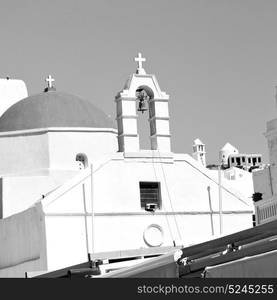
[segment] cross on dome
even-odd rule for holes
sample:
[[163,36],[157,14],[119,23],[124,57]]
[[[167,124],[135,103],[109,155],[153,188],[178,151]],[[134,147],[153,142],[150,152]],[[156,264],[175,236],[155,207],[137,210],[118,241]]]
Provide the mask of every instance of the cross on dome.
[[135,57],[134,60],[139,63],[138,64],[137,73],[140,74],[146,74],[146,73],[142,66],[142,63],[146,61],[146,59],[142,57],[142,54],[140,53],[138,53],[138,57]]
[[48,88],[52,88],[53,86],[52,82],[53,82],[56,80],[53,78],[52,77],[50,74],[45,80],[47,82]]

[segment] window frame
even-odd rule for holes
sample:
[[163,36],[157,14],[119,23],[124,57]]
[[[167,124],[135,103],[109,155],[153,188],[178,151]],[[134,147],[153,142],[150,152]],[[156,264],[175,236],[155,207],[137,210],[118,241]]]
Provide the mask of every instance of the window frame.
[[[162,206],[161,187],[161,183],[156,181],[139,181],[139,187],[140,201],[140,205],[141,209],[146,209],[146,205],[151,203],[156,204],[157,204],[157,209],[161,210]],[[150,199],[146,200],[142,198],[143,196],[142,189],[155,189],[157,190],[156,197],[158,199]],[[155,187],[151,187],[152,184]]]

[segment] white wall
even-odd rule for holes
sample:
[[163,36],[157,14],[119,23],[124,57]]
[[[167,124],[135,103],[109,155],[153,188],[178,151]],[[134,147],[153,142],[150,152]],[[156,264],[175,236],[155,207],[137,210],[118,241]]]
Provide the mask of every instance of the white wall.
[[24,277],[26,271],[31,271],[42,270],[47,268],[45,229],[44,216],[41,209],[41,205],[39,204],[34,207],[30,208],[22,213],[14,215],[8,218],[0,220],[0,277]]
[[53,216],[51,217],[46,217],[45,221],[46,225],[47,249],[47,255],[48,269],[49,271],[58,269],[81,263],[86,262],[88,259],[86,244],[86,233],[85,228],[84,217],[73,217],[75,216],[67,217],[63,216],[57,217]]
[[[164,163],[148,161],[131,160],[119,161],[114,160],[96,173],[94,180],[95,190],[94,194],[96,199],[95,208],[98,211],[140,211],[139,181],[157,181],[161,182],[162,204],[164,210],[171,211],[170,199],[174,204],[174,209],[178,211],[181,210],[204,211],[209,210],[208,194],[207,187],[210,186],[213,209],[218,209],[218,187],[217,183],[211,180],[207,175],[202,173],[185,161],[177,161],[173,163]],[[227,210],[231,210],[252,209],[252,205],[247,207],[242,201],[240,201],[230,193],[223,189],[222,193],[223,197],[223,208]]]
[[32,176],[7,176],[3,177],[0,183],[2,193],[0,199],[0,208],[2,205],[2,217],[5,218],[22,211],[27,209],[31,206],[37,201],[42,198],[42,195],[45,195],[53,190],[71,178],[75,175],[77,171],[48,171],[46,175],[39,174]]
[[[47,196],[41,201],[45,215],[46,244],[48,271],[87,261],[87,252],[103,252],[126,249],[144,248],[148,247],[143,239],[143,234],[147,227],[152,224],[160,225],[164,233],[162,246],[173,246],[173,239],[177,245],[189,245],[213,238],[212,231],[212,224],[214,229],[214,236],[219,235],[218,200],[218,185],[207,169],[203,167],[188,155],[176,155],[172,157],[154,152],[145,151],[124,158],[123,153],[115,153],[111,156],[107,155],[103,160],[93,161],[95,172],[93,178],[93,195],[95,215],[94,221],[95,243],[95,249],[91,247],[92,228],[91,211],[91,187],[90,168],[81,171]],[[252,227],[252,207],[237,196],[233,189],[228,190],[222,189],[223,202],[223,232],[226,234]],[[9,185],[11,198],[15,202],[21,200],[19,189],[18,195],[10,190],[17,186],[21,187],[22,192],[26,186],[26,192],[22,203],[28,205],[28,188],[33,190],[33,195],[54,183],[52,173],[49,178],[40,177],[4,178],[3,194]],[[139,181],[159,181],[161,186],[162,208],[153,214],[141,209],[140,200]],[[209,202],[208,185],[211,193],[211,208]],[[32,228],[39,226],[27,222]],[[18,233],[13,234],[16,238]]]
[[117,152],[118,148],[116,130],[89,129],[71,130],[67,128],[63,129],[55,128],[57,129],[47,129],[29,130],[14,132],[0,134],[0,156],[2,159],[0,163],[0,175],[6,174],[23,173],[31,173],[37,170],[48,169],[56,169],[77,170],[76,157],[77,153],[85,153],[90,160],[93,156],[96,159],[105,153],[112,153]]
[[40,133],[42,134],[26,135],[0,135],[0,156],[1,160],[0,167],[0,175],[9,174],[29,172],[36,170],[49,168],[48,137],[46,133]]
[[49,142],[50,164],[50,169],[76,169],[76,155],[79,153],[83,153],[87,155],[89,162],[92,158],[96,159],[100,157],[105,153],[113,153],[118,150],[117,135],[113,132],[102,132],[93,131],[91,132],[49,132]]
[[73,131],[58,129],[47,132],[47,130],[40,130],[8,133],[0,134],[0,156],[2,160],[0,164],[0,176],[2,176],[2,191],[0,199],[0,208],[2,211],[2,217],[6,217],[26,209],[36,201],[40,199],[42,195],[49,192],[73,176],[79,169],[79,165],[76,161],[76,154],[83,153],[87,155],[89,161],[93,156],[94,159],[106,153],[112,153],[116,152],[118,147],[116,133],[112,130],[106,130],[106,132],[96,131],[92,129]]
[[[232,167],[221,172],[222,175],[221,178],[223,184],[227,184],[235,190],[240,194],[245,197],[245,199],[249,204],[253,204],[251,198],[254,192],[253,177],[253,173],[234,167]],[[209,170],[210,173],[213,174],[214,178],[218,178],[218,170]],[[234,175],[234,179],[230,179],[233,177]]]
[[261,170],[254,171],[253,174],[253,179],[255,192],[258,192],[264,194],[262,195],[263,199],[267,199],[272,197],[274,192],[275,193],[276,193],[276,189],[277,187],[272,180],[272,169],[275,168],[276,170],[276,167],[271,166],[269,167],[271,168],[267,167]]
[[267,122],[267,131],[265,134],[267,141],[269,153],[269,161],[272,165],[277,163],[277,118]]
[[10,80],[4,79],[0,79],[0,116],[11,106],[20,100],[27,97],[28,95],[27,89],[25,84],[22,80],[8,79]]
[[[218,184],[209,176],[207,168],[197,169],[197,165],[190,165],[194,161],[191,157],[190,161],[180,160],[170,164],[170,159],[164,159],[162,163],[156,158],[124,158],[119,152],[117,157],[115,154],[111,161],[102,164],[101,168],[95,167],[96,171],[93,176],[94,188],[93,194],[95,214],[94,228],[95,234],[95,252],[99,252],[147,247],[143,239],[143,232],[149,225],[154,224],[161,226],[164,232],[163,246],[173,246],[173,238],[177,245],[189,245],[213,238],[212,233],[212,223],[215,237],[219,234],[218,199]],[[90,177],[84,180],[85,188],[85,203],[88,214],[85,214],[83,189],[81,185],[77,185],[81,177],[85,178],[89,174],[88,170],[84,170],[76,178],[76,183],[73,178],[68,186],[70,191],[57,193],[57,198],[54,192],[51,198],[42,200],[44,212],[46,216],[47,248],[49,267],[53,269],[58,265],[59,268],[86,260],[87,251],[86,246],[86,237],[88,235],[89,251],[91,251],[92,222],[90,214],[91,210]],[[252,227],[252,217],[253,207],[242,199],[223,189],[223,233],[227,234]],[[140,208],[139,181],[157,181],[161,182],[162,209],[153,214]],[[209,185],[211,190],[212,221],[207,188]]]

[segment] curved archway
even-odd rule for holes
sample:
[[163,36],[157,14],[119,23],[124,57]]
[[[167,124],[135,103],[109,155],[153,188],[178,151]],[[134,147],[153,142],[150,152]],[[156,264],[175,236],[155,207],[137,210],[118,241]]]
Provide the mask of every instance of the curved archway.
[[[149,101],[154,98],[154,94],[153,90],[149,87],[145,85],[141,85],[143,86],[139,86],[136,90],[136,97],[138,101],[138,112],[141,112],[141,114],[138,114],[137,125],[138,132],[139,136],[139,141],[140,149],[151,149],[151,141],[150,136],[152,132],[149,121],[154,114],[155,114],[154,110],[154,106],[152,102],[153,101]],[[144,114],[145,111],[148,111],[148,113]]]
[[136,89],[136,98],[137,96],[137,92],[139,92],[143,90],[146,92],[150,99],[153,99],[154,97],[154,93],[152,89],[148,86],[144,85],[140,86]]
[[82,153],[78,153],[76,156],[76,161],[78,162],[78,166],[80,170],[83,169],[87,168],[88,166],[88,159],[86,154]]

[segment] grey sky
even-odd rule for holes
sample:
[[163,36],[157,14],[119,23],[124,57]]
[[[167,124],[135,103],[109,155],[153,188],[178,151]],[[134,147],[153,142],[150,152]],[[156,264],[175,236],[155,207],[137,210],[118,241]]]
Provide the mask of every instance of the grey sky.
[[26,83],[30,95],[44,90],[44,78],[51,73],[56,80],[57,89],[78,95],[95,103],[108,114],[115,116],[114,96],[123,86],[129,74],[133,73],[137,67],[133,59],[140,50],[147,60],[144,65],[147,72],[156,74],[161,88],[171,96],[170,107],[172,142],[173,151],[191,153],[193,139],[198,137],[207,144],[208,162],[216,162],[218,155],[218,150],[228,141],[242,152],[250,153],[262,153],[266,162],[268,158],[266,141],[263,135],[266,121],[273,118],[277,115],[274,96],[277,83],[277,1],[235,0],[212,0],[208,1],[186,0],[111,1],[31,0],[0,0],[0,77],[22,78]]

